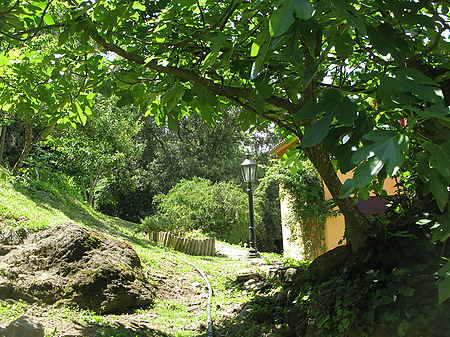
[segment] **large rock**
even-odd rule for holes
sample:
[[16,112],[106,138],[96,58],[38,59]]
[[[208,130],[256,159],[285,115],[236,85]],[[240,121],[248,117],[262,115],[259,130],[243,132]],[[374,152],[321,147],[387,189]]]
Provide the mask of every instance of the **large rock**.
[[12,322],[5,328],[3,332],[3,336],[10,337],[44,337],[44,329],[42,324],[34,321],[30,318],[26,316],[22,316]]
[[19,227],[15,227],[8,225],[4,224],[0,219],[0,244],[3,245],[15,245],[23,243],[27,236],[27,231],[23,228]]
[[128,311],[132,309],[150,305],[154,296],[153,290],[145,278],[139,258],[133,248],[128,244],[104,234],[84,228],[74,224],[64,224],[29,236],[22,244],[18,245],[4,256],[0,256],[0,298],[18,298],[28,301],[36,300],[51,304],[58,302],[77,305],[82,308],[93,310],[100,313],[116,313]]
[[338,246],[317,257],[310,265],[310,270],[318,279],[322,280],[326,280],[329,276],[346,262],[352,256],[351,247],[346,245],[347,246]]

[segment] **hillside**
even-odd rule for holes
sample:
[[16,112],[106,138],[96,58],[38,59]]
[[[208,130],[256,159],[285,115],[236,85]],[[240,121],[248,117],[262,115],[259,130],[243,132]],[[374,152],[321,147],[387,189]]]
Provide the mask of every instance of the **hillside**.
[[[0,301],[0,327],[25,314],[34,317],[45,326],[46,336],[199,336],[206,335],[206,308],[207,292],[202,278],[193,267],[192,264],[204,271],[209,278],[214,291],[213,306],[213,315],[218,335],[231,336],[243,336],[243,330],[250,335],[258,335],[259,329],[270,330],[270,328],[242,324],[242,319],[235,319],[246,303],[252,300],[254,293],[233,282],[239,273],[255,270],[256,266],[244,261],[227,257],[193,257],[164,247],[153,245],[139,230],[139,225],[101,214],[76,198],[76,194],[67,181],[55,178],[53,182],[49,179],[43,179],[30,181],[13,179],[3,170],[0,179],[0,226],[7,225],[24,229],[31,232],[65,223],[77,223],[85,227],[113,235],[130,243],[138,254],[144,267],[157,290],[157,298],[153,307],[140,309],[123,315],[99,315],[93,312],[60,305],[28,304],[22,301],[4,300]],[[239,251],[239,247],[227,246],[229,250]],[[248,304],[245,310],[250,310]]]

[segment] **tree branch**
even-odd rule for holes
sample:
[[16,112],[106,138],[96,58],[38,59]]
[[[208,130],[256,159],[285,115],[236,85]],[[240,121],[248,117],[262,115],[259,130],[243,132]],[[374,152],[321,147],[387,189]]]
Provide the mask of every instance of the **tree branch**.
[[13,6],[6,10],[2,12],[0,12],[0,16],[3,15],[7,14],[11,12],[17,7],[20,2],[20,0],[17,0]]
[[13,38],[18,38],[23,35],[28,34],[35,34],[43,30],[51,30],[57,28],[61,28],[65,26],[65,24],[52,24],[54,25],[50,25],[35,27],[28,30],[18,32],[12,35]]
[[[47,4],[42,13],[38,27],[41,27],[44,20],[44,17],[51,4],[53,0],[49,0]],[[29,38],[29,39],[33,39],[36,35],[38,32],[39,31],[35,31]]]
[[372,93],[376,90],[374,89],[368,89],[356,87],[347,87],[336,85],[325,83],[318,83],[319,86],[325,87],[334,88],[349,92],[358,93],[365,93],[367,94]]
[[206,25],[204,16],[202,7],[201,6],[198,0],[197,1],[197,5],[199,9],[200,13],[200,15],[202,22],[204,28]]
[[[210,90],[217,95],[233,99],[237,97],[250,98],[252,94],[252,89],[246,88],[227,86],[218,84],[208,78],[202,77],[193,72],[175,67],[171,66],[165,66],[161,65],[155,60],[146,63],[144,57],[129,52],[117,45],[108,42],[103,38],[93,29],[88,29],[87,34],[101,46],[107,50],[116,54],[128,60],[138,64],[143,65],[158,72],[174,76],[180,79],[199,84],[200,85]],[[297,106],[288,100],[276,96],[272,96],[267,99],[268,103],[286,110],[295,113]]]
[[233,1],[232,2],[228,8],[227,9],[222,19],[221,18],[220,30],[223,30],[226,25],[226,24],[233,13],[238,7],[238,5],[240,4]]

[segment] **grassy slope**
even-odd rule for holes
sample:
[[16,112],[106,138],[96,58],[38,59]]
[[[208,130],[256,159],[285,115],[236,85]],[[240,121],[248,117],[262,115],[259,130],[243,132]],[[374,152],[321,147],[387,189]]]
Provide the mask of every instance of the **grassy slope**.
[[45,323],[47,336],[59,336],[61,331],[73,329],[72,321],[79,322],[83,328],[83,336],[201,336],[204,332],[203,325],[206,318],[203,282],[201,278],[186,261],[193,263],[205,271],[210,278],[214,292],[214,314],[216,321],[227,319],[231,322],[232,311],[250,299],[252,295],[233,286],[232,280],[240,270],[252,268],[247,262],[217,257],[194,257],[152,244],[136,230],[138,225],[105,215],[95,211],[85,204],[54,188],[43,190],[21,184],[12,184],[10,178],[4,171],[0,171],[0,221],[24,227],[31,230],[49,227],[65,222],[75,222],[91,228],[112,234],[130,242],[138,253],[144,266],[152,277],[160,281],[160,295],[153,308],[137,311],[130,315],[110,316],[99,316],[94,313],[66,308],[47,307],[12,301],[0,301],[0,326],[25,313],[37,316]]

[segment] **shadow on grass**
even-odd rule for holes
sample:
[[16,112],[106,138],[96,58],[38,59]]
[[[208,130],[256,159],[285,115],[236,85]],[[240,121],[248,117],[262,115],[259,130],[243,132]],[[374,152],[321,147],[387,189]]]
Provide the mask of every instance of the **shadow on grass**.
[[[214,329],[215,337],[292,337],[296,336],[295,332],[290,331],[286,323],[286,309],[277,304],[277,294],[269,294],[269,287],[263,286],[257,293],[253,299],[235,308],[233,312],[226,313],[226,318],[222,319],[218,318],[214,323]],[[244,288],[243,284],[231,280],[225,285],[227,289],[235,289],[241,292]],[[194,335],[196,337],[208,337],[207,332]]]
[[176,337],[150,327],[145,322],[129,321],[126,322],[116,322],[108,324],[92,323],[74,323],[71,333],[75,333],[77,336],[92,337],[163,337]]
[[[217,337],[292,337],[296,336],[288,329],[286,324],[279,322],[278,315],[274,315],[270,306],[263,306],[257,301],[250,301],[244,305],[241,312],[236,312],[234,316],[221,321],[214,321],[214,336]],[[197,337],[208,337],[206,331],[193,336]]]
[[125,228],[131,232],[135,230],[132,223],[119,219],[108,219],[106,215],[104,219],[95,212],[81,202],[69,196],[59,193],[55,194],[55,193],[37,189],[30,189],[16,184],[15,190],[23,195],[28,199],[32,201],[41,208],[51,211],[54,210],[58,210],[74,222],[84,225],[92,229],[114,235],[140,245],[145,246],[148,240],[138,238],[130,233],[126,233],[117,229],[118,227]]
[[20,193],[40,207],[49,210],[58,210],[74,221],[97,227],[104,230],[105,226],[100,218],[95,216],[89,212],[83,207],[82,203],[73,198],[62,193],[56,193],[38,189],[28,188],[15,183],[14,187],[16,191]]

